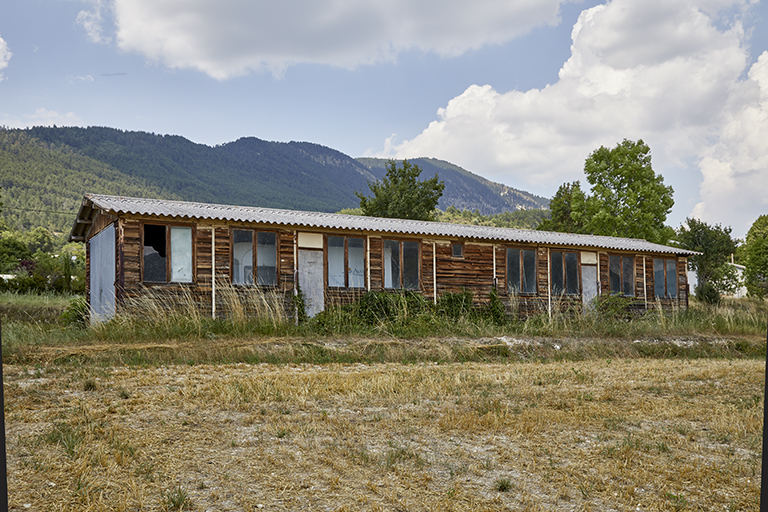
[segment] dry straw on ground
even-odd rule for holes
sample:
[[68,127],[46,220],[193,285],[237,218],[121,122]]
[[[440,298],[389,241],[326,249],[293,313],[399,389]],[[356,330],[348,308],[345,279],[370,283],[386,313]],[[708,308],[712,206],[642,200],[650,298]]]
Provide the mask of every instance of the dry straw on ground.
[[599,510],[758,510],[760,486],[764,366],[761,360],[663,360],[624,359],[577,362],[525,363],[294,365],[247,364],[144,367],[67,366],[5,366],[5,388],[10,510],[330,510]]

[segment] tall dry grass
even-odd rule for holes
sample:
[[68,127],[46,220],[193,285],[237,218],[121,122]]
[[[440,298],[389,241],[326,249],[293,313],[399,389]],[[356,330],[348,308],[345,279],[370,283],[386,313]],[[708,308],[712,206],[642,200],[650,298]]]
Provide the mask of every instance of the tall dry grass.
[[186,510],[551,510],[757,510],[759,501],[764,367],[755,360],[613,360],[569,362],[494,364],[247,365],[172,365],[156,367],[7,367],[6,384],[10,500],[12,509],[73,510],[162,510],[183,500]]

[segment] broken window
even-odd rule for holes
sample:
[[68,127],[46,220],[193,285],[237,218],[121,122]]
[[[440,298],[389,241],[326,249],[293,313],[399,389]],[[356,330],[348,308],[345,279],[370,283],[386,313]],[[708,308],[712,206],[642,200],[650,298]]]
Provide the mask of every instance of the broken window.
[[193,269],[192,228],[187,227],[146,224],[143,227],[143,282],[192,282],[194,273]]

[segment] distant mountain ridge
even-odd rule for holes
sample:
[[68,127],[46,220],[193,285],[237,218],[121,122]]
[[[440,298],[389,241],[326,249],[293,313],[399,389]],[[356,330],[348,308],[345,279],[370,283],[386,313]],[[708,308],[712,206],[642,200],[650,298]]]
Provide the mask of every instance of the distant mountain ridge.
[[[501,184],[493,182],[448,162],[431,158],[414,158],[407,161],[419,166],[422,170],[422,178],[431,178],[436,172],[446,186],[438,205],[441,210],[446,210],[450,205],[462,210],[478,211],[483,215],[488,215],[523,209],[546,209],[549,203],[548,199]],[[358,158],[357,161],[363,164],[375,175],[376,179],[381,179],[386,173],[386,159],[370,158]]]
[[[355,191],[369,193],[368,182],[384,176],[386,160],[369,158],[355,159],[331,148],[308,142],[271,142],[249,137],[213,147],[195,143],[180,136],[134,132],[102,127],[36,127],[27,129],[0,129],[0,184],[3,188],[3,216],[12,227],[27,229],[42,225],[58,232],[68,232],[83,195],[88,192],[229,204],[331,212],[359,206]],[[424,179],[437,173],[446,185],[440,208],[451,206],[489,214],[520,209],[539,209],[548,207],[548,200],[483,178],[450,163],[434,159],[421,158],[410,160],[422,167]],[[62,213],[41,215],[43,211]]]

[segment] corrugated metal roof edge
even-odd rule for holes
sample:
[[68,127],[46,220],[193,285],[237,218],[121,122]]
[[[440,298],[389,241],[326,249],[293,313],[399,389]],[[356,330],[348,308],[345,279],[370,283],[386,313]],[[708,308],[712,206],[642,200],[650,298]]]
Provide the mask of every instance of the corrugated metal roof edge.
[[[617,250],[668,253],[679,255],[695,255],[700,253],[680,248],[651,243],[645,240],[626,238],[483,226],[373,217],[364,217],[342,214],[220,204],[114,196],[97,194],[85,194],[83,206],[88,202],[106,211],[139,215],[154,215],[178,218],[224,220],[331,229],[352,229],[406,234],[439,236],[533,243],[561,246],[592,247]],[[226,214],[237,210],[245,215]],[[250,217],[247,213],[255,214],[258,218]],[[147,209],[138,206],[146,205]]]

